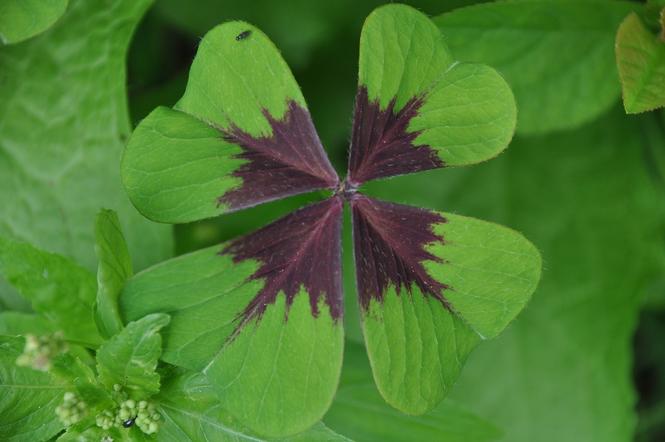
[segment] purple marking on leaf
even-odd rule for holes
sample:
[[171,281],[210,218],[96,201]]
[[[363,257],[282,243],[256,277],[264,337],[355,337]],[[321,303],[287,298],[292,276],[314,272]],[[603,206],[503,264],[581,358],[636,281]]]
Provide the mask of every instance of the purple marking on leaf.
[[248,161],[232,174],[241,179],[243,184],[218,198],[218,204],[226,204],[234,210],[283,197],[323,188],[335,188],[339,181],[337,174],[330,163],[317,134],[308,111],[293,101],[289,101],[287,110],[282,120],[276,120],[264,109],[263,113],[272,128],[272,135],[255,137],[234,125],[223,133],[225,140],[243,147],[243,152],[237,156]]
[[287,309],[291,305],[296,294],[303,288],[308,292],[312,314],[317,317],[319,310],[319,300],[323,297],[330,310],[331,317],[336,320],[342,317],[343,304],[341,286],[341,227],[343,200],[336,196],[323,201],[300,209],[280,219],[257,231],[233,241],[222,250],[221,254],[231,254],[235,263],[249,259],[259,261],[259,267],[249,280],[264,280],[263,287],[247,306],[241,316],[238,328],[255,318],[260,318],[270,304],[274,303],[278,294],[282,292],[286,295]]
[[398,295],[403,289],[410,293],[415,284],[425,296],[431,296],[439,301],[450,311],[451,307],[442,292],[449,287],[430,277],[421,263],[427,260],[442,262],[426,250],[426,245],[445,239],[433,232],[433,225],[447,221],[439,214],[429,210],[375,200],[356,193],[351,200],[357,281],[360,304],[364,310],[368,310],[371,299],[382,301],[388,286],[394,286]]
[[381,111],[378,101],[369,102],[367,87],[360,86],[356,95],[349,163],[349,181],[356,186],[373,179],[410,173],[443,167],[444,163],[430,146],[413,144],[420,131],[408,132],[409,123],[417,114],[423,103],[422,97],[415,97],[409,100],[399,112],[394,111],[396,99],[391,100],[386,109]]

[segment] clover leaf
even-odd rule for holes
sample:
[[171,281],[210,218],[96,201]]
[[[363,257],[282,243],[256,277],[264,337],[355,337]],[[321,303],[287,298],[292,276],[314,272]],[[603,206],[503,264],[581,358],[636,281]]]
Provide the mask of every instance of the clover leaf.
[[325,155],[299,88],[276,48],[260,30],[244,22],[226,22],[204,36],[192,66],[186,92],[173,109],[158,107],[138,125],[129,142],[122,161],[122,179],[133,203],[145,216],[160,222],[183,223],[221,214],[295,194],[327,188],[331,197],[296,211],[247,236],[161,263],[128,279],[119,301],[124,320],[135,320],[154,312],[168,313],[172,320],[163,330],[163,361],[203,373],[217,392],[221,406],[248,428],[266,436],[283,436],[300,432],[318,421],[331,404],[340,374],[343,348],[340,239],[343,207],[348,202],[352,211],[358,293],[367,350],[377,388],[389,404],[412,415],[426,412],[442,400],[456,379],[466,357],[481,339],[496,337],[524,307],[539,281],[541,261],[536,248],[517,232],[484,221],[372,199],[358,191],[369,180],[443,167],[469,165],[494,157],[507,146],[515,129],[516,109],[511,90],[499,74],[485,65],[454,62],[437,27],[426,16],[405,5],[390,5],[376,9],[365,21],[360,42],[359,82],[353,121],[348,177],[341,181]]

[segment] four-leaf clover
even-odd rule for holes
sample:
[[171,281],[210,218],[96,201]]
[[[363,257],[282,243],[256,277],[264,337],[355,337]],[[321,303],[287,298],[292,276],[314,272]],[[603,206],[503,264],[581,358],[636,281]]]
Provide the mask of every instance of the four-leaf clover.
[[347,179],[341,182],[323,150],[300,90],[276,48],[260,30],[244,22],[228,22],[213,29],[202,39],[184,95],[173,109],[160,106],[138,125],[124,153],[122,179],[134,205],[147,217],[160,222],[183,223],[218,215],[286,196],[321,189],[330,189],[330,198],[301,209],[247,236],[162,263],[130,279],[120,299],[124,320],[134,320],[153,312],[168,312],[173,319],[164,332],[163,361],[205,373],[217,392],[223,407],[245,425],[262,434],[279,437],[301,431],[321,418],[333,399],[341,370],[343,349],[340,237],[344,203],[351,205],[358,292],[366,346],[378,389],[389,404],[409,414],[424,413],[440,402],[457,377],[466,357],[481,339],[495,337],[523,308],[539,281],[541,263],[537,250],[517,232],[484,221],[371,199],[357,190],[370,180],[436,168],[474,164],[496,156],[508,145],[515,127],[516,111],[513,95],[502,77],[486,65],[454,62],[436,25],[418,11],[400,4],[377,8],[364,23],[360,44],[359,78]]

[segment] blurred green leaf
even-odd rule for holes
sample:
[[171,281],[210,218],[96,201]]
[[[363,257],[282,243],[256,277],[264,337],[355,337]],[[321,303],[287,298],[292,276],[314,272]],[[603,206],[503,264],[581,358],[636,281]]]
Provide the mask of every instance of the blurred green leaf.
[[0,44],[10,44],[20,42],[43,32],[55,23],[64,14],[69,0],[3,0],[0,4]]
[[0,334],[9,336],[24,335],[29,333],[39,335],[46,335],[57,331],[53,323],[43,316],[37,314],[11,311],[0,312]]
[[498,340],[484,343],[472,354],[451,397],[505,429],[505,441],[556,442],[572,440],[607,442],[630,440],[635,426],[634,402],[635,396],[631,380],[631,339],[640,303],[640,294],[649,281],[663,274],[663,189],[656,186],[643,160],[640,122],[626,119],[622,112],[615,110],[607,117],[579,130],[546,137],[518,138],[499,159],[468,170],[451,169],[389,180],[372,186],[372,193],[404,199],[434,208],[460,212],[511,225],[533,240],[542,252],[544,265],[543,279],[528,308]]
[[95,268],[93,220],[100,207],[105,206],[119,211],[137,269],[170,256],[171,251],[170,227],[151,224],[140,216],[130,204],[121,186],[119,170],[121,150],[130,130],[127,112],[124,57],[134,26],[149,5],[149,0],[104,2],[72,1],[63,18],[47,32],[23,44],[1,47],[0,52],[0,125],[3,134],[0,140],[0,233],[23,239],[41,248],[72,257],[89,269]]
[[590,121],[609,109],[618,97],[620,89],[613,56],[614,40],[617,26],[630,11],[638,7],[633,3],[618,1],[547,1],[517,0],[478,5],[462,8],[440,16],[435,19],[457,59],[487,63],[505,75],[515,94],[518,106],[518,133],[531,134],[573,128]]

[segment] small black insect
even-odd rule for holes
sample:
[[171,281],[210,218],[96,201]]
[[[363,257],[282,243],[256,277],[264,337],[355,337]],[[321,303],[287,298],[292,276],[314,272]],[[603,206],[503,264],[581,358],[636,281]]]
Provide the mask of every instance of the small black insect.
[[250,30],[246,30],[242,32],[235,37],[236,41],[240,41],[245,39],[249,37],[251,35],[252,31]]
[[136,418],[132,418],[125,420],[122,424],[124,428],[128,428],[134,425],[135,419]]

